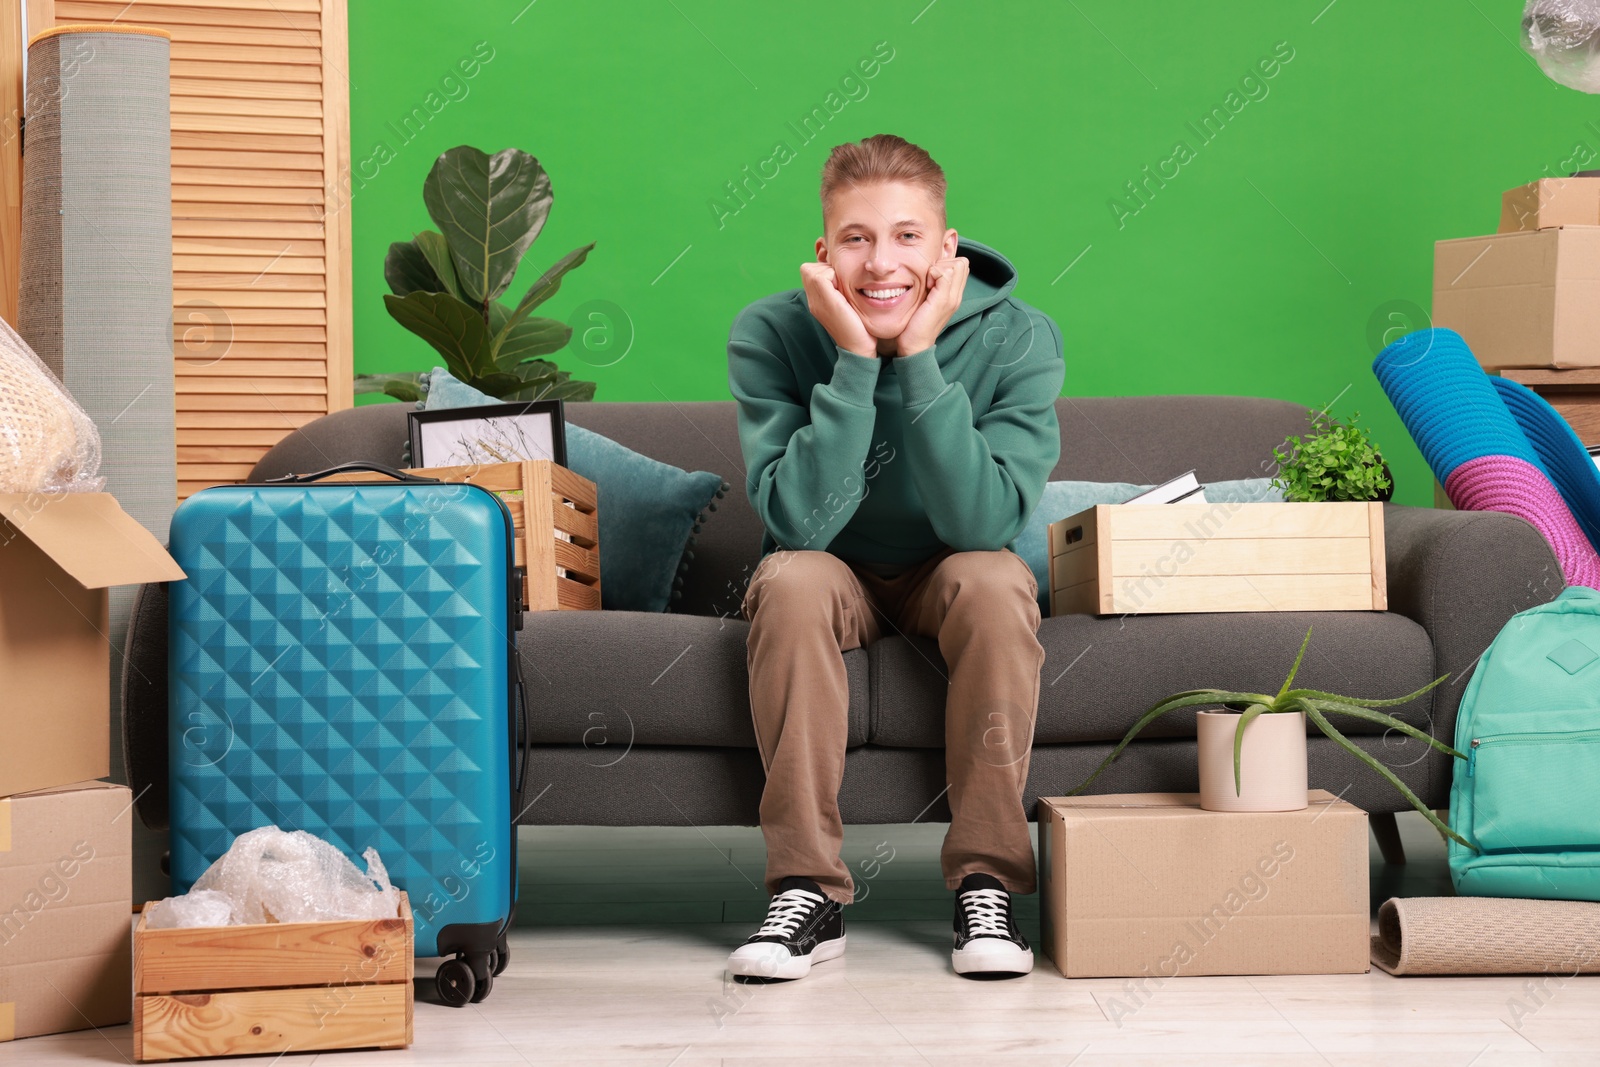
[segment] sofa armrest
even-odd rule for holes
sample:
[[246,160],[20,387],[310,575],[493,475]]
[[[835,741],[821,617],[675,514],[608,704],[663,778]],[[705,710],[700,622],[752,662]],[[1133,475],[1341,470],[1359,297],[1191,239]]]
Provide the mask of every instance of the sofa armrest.
[[[1512,615],[1555,598],[1565,586],[1563,574],[1551,546],[1535,528],[1520,518],[1494,511],[1464,511],[1384,505],[1384,519],[1388,609],[1412,619],[1427,630],[1434,652],[1434,677],[1448,673],[1450,677],[1433,692],[1432,735],[1453,744],[1457,709],[1477,661]],[[1451,778],[1450,757],[1436,751],[1431,754],[1426,801],[1441,808],[1446,803]]]

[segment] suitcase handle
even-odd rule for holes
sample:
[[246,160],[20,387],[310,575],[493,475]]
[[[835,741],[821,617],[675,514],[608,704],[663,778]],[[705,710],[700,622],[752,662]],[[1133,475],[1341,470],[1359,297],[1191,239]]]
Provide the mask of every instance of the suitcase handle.
[[352,472],[368,472],[380,474],[401,482],[438,484],[440,479],[410,474],[388,466],[372,462],[354,461],[337,465],[318,472],[305,474],[291,474],[265,480],[262,484],[300,484],[314,482],[336,474]]

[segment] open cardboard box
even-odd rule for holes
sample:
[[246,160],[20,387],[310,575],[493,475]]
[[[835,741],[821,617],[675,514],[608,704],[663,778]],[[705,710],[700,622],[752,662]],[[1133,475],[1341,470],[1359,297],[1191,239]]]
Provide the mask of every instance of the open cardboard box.
[[181,579],[186,575],[151,534],[105,493],[0,494],[0,692],[0,797],[103,777],[109,774],[110,650],[107,590],[109,586]]

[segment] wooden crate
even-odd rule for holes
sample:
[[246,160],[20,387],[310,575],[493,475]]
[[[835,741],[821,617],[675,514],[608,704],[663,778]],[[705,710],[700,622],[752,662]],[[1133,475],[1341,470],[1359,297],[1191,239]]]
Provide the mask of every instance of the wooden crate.
[[[516,534],[515,562],[524,572],[524,609],[529,611],[601,609],[600,547],[598,537],[597,489],[593,482],[548,459],[468,466],[409,469],[405,472],[452,482],[468,482],[496,492],[510,509]],[[367,481],[382,476],[355,472],[330,477],[327,481]],[[571,537],[570,541],[555,536],[558,529]]]
[[134,980],[133,1037],[136,1062],[247,1054],[274,1055],[289,1051],[408,1047],[412,1042],[414,921],[408,899],[402,892],[399,918],[388,919],[271,924],[149,930],[142,912],[133,936]]
[[1332,502],[1324,503],[1228,503],[1144,505],[1099,505],[1049,525],[1049,576],[1051,615],[1078,613],[1102,614],[1319,610],[1383,610],[1387,607],[1382,506],[1375,502]]

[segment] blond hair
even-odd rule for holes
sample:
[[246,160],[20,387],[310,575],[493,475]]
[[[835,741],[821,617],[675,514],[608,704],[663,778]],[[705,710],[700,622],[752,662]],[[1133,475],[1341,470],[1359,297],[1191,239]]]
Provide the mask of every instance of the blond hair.
[[945,207],[946,181],[943,170],[924,149],[892,134],[878,134],[853,142],[835,146],[822,168],[820,196],[825,217],[831,206],[834,195],[842,188],[874,182],[902,182],[922,188],[938,211],[940,228],[944,228],[946,220]]

